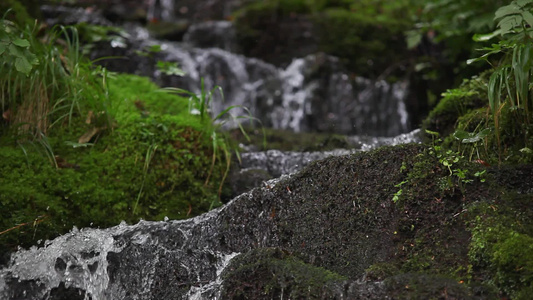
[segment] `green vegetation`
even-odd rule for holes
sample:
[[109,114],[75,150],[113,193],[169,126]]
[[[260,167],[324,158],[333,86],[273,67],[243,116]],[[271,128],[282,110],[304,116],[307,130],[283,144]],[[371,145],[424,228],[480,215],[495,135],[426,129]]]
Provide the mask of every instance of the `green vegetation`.
[[[430,273],[441,275],[444,292],[448,286],[466,293],[465,285],[483,285],[481,295],[527,299],[533,290],[533,229],[531,203],[532,184],[523,180],[530,177],[533,156],[531,79],[533,67],[533,0],[499,1],[404,0],[400,1],[255,0],[234,15],[243,52],[260,56],[252,47],[258,41],[275,44],[287,38],[278,21],[309,24],[317,48],[310,49],[336,55],[356,74],[379,78],[409,75],[428,84],[428,100],[436,98],[431,94],[448,89],[423,124],[431,143],[384,148],[365,154],[316,162],[272,190],[278,202],[269,213],[287,248],[308,258],[322,252],[318,264],[337,273],[330,272],[284,251],[272,249],[253,251],[241,257],[227,280],[262,279],[260,289],[274,297],[280,294],[279,286],[292,288],[283,292],[294,297],[304,297],[324,285],[345,279],[339,275],[366,273],[369,279],[384,280],[390,289],[403,289],[404,296],[424,291]],[[212,119],[206,110],[216,89],[195,94],[179,89],[161,90],[146,78],[108,72],[81,57],[80,39],[90,44],[108,38],[120,39],[122,33],[113,28],[82,25],[41,30],[17,0],[0,3],[0,12],[11,8],[0,21],[0,95],[2,114],[0,128],[0,253],[53,237],[77,226],[110,227],[124,221],[179,219],[197,215],[221,204],[228,190],[224,184],[231,160],[233,142],[220,131],[222,114]],[[343,137],[299,137],[311,141],[303,150],[347,145]],[[320,240],[304,226],[313,222],[347,235]],[[181,70],[174,64],[153,61],[163,73],[180,76]],[[227,293],[238,297],[248,293],[236,284]],[[305,210],[304,217],[293,218],[284,211]],[[158,51],[156,46],[142,53],[148,56]],[[312,182],[319,172],[325,181]],[[249,138],[241,127],[241,141]],[[368,265],[369,260],[385,262]],[[296,185],[306,180],[310,185]],[[477,47],[484,52],[474,54]]]
[[[442,132],[448,147],[463,151],[470,151],[471,159],[475,151],[477,159],[491,163],[502,163],[531,162],[531,150],[533,146],[531,115],[533,104],[531,100],[529,80],[533,67],[531,56],[533,49],[531,26],[533,19],[531,12],[533,1],[512,1],[512,3],[497,10],[494,19],[499,21],[497,29],[493,33],[475,36],[476,40],[486,40],[498,37],[502,39],[496,44],[484,48],[485,54],[478,58],[469,60],[470,63],[482,60],[492,63],[494,68],[463,83],[459,88],[450,90],[443,94],[443,99],[424,122],[424,127]],[[489,61],[494,56],[498,57],[498,61]]]
[[232,260],[230,268],[226,268],[222,276],[224,280],[223,294],[232,299],[239,299],[244,298],[248,299],[268,296],[269,299],[283,297],[288,297],[298,299],[320,299],[319,295],[324,288],[340,282],[346,279],[345,277],[322,268],[314,266],[291,254],[275,248],[254,249]]
[[[409,9],[406,1],[397,1],[393,3],[385,1],[288,1],[271,0],[254,2],[239,11],[234,16],[240,44],[246,54],[274,60],[285,59],[284,63],[290,62],[291,57],[286,56],[282,51],[275,52],[275,58],[272,53],[262,53],[261,46],[274,44],[286,47],[290,51],[290,45],[280,27],[279,21],[290,23],[300,20],[312,24],[312,30],[318,41],[318,48],[311,48],[315,51],[322,51],[341,58],[346,65],[356,74],[370,77],[377,77],[389,68],[394,61],[399,62],[392,67],[397,68],[404,63],[407,51],[402,31],[409,29],[410,21],[402,17]],[[302,37],[289,37],[298,40]]]
[[[475,35],[474,40],[483,42],[489,40],[500,39],[489,46],[485,46],[481,56],[467,62],[487,61],[492,69],[466,80],[458,88],[448,90],[424,123],[425,128],[439,132],[443,138],[439,161],[443,166],[459,164],[458,173],[450,166],[450,177],[457,177],[450,186],[460,187],[455,193],[464,199],[472,197],[468,190],[481,183],[492,191],[464,208],[469,216],[465,221],[471,237],[469,247],[467,264],[453,272],[471,282],[481,280],[486,285],[513,299],[528,299],[533,288],[531,284],[533,274],[531,248],[533,229],[531,221],[531,185],[529,177],[524,176],[532,162],[531,150],[533,146],[532,127],[531,123],[533,104],[531,97],[530,75],[533,69],[532,52],[533,0],[513,1],[495,11],[494,18],[498,26],[492,33]],[[420,179],[425,177],[422,172],[415,173],[411,172],[406,184],[402,185],[402,197],[406,194],[413,195],[413,184],[421,184]],[[409,195],[401,199],[409,202]],[[442,195],[442,201],[449,196]]]
[[[206,113],[208,103],[202,103],[200,108],[201,116],[193,114],[191,104],[198,104],[209,99],[188,95],[184,97],[163,91],[148,79],[132,75],[114,74],[94,65],[82,56],[76,27],[58,27],[48,31],[37,31],[38,26],[20,26],[2,18],[0,34],[0,89],[2,117],[0,144],[0,212],[0,251],[6,255],[19,246],[28,246],[64,233],[74,227],[106,227],[116,225],[123,220],[132,224],[140,219],[161,220],[165,217],[179,219],[195,216],[221,204],[228,190],[223,184],[229,168],[232,146]],[[176,72],[175,65],[162,65],[163,71]]]
[[480,204],[474,207],[476,215],[471,224],[472,240],[468,254],[472,267],[472,272],[480,272],[485,274],[488,282],[498,287],[514,299],[528,299],[533,288],[532,284],[533,280],[533,236],[533,229],[530,210],[524,208],[530,205],[531,198],[521,195],[513,194],[506,197],[505,202]]

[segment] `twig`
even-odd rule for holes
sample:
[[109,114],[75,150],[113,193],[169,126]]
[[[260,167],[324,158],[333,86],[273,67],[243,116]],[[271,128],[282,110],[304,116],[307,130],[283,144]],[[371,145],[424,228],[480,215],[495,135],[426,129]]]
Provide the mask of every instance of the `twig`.
[[26,225],[33,224],[33,226],[34,226],[41,222],[46,218],[49,216],[45,215],[44,216],[40,216],[36,218],[33,222],[29,222],[23,223],[8,229],[1,232],[0,231],[0,235],[4,234],[8,232]]

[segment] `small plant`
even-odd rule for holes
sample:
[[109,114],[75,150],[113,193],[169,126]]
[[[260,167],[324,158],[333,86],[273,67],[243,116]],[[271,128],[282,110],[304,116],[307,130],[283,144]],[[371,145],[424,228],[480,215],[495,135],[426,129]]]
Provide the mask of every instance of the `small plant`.
[[503,55],[501,61],[495,68],[488,85],[488,99],[493,118],[496,137],[499,149],[499,154],[501,162],[501,144],[500,123],[502,112],[506,106],[513,117],[518,129],[524,133],[526,144],[528,143],[529,130],[524,129],[530,126],[530,112],[533,107],[533,99],[530,94],[531,86],[530,81],[533,70],[533,15],[531,11],[533,7],[533,0],[514,0],[508,5],[500,7],[495,13],[494,20],[499,21],[496,30],[492,33],[474,36],[475,41],[486,41],[496,37],[501,37],[500,41],[492,46],[483,48],[485,52],[481,57],[470,59],[468,63],[483,60],[491,63],[488,58],[495,54]]
[[[39,64],[39,62],[35,54],[31,52],[29,39],[24,33],[19,30],[15,24],[10,21],[6,20],[4,16],[0,21],[0,56],[2,65],[9,65],[6,67],[13,67],[13,63],[16,71],[25,75],[28,76],[33,67]],[[4,102],[1,103],[4,107]]]
[[[219,92],[223,101],[224,97],[221,87],[217,86],[208,91],[205,87],[204,81],[202,78],[200,93],[198,94],[179,88],[165,88],[164,91],[189,96],[189,112],[200,117],[202,123],[206,124],[206,129],[210,134],[213,145],[213,151],[211,167],[205,182],[206,186],[209,182],[216,162],[223,154],[223,159],[226,163],[226,168],[221,181],[218,192],[220,198],[223,186],[229,172],[231,164],[232,150],[236,155],[240,162],[240,154],[237,147],[233,147],[225,135],[221,134],[220,130],[227,121],[235,121],[242,134],[249,141],[250,139],[240,120],[255,121],[260,122],[258,119],[253,117],[248,109],[240,105],[233,105],[226,108],[215,117],[211,117],[209,109],[215,92]],[[229,112],[238,108],[242,109],[249,114],[245,116],[233,116]],[[266,135],[263,127],[263,137],[267,136]],[[212,206],[216,203],[213,201]]]
[[475,150],[478,160],[481,159],[479,152],[479,147],[478,149],[480,143],[486,141],[487,136],[491,133],[491,128],[486,128],[476,133],[474,132],[467,132],[463,130],[456,130],[453,135],[453,137],[461,142],[461,144],[467,145],[471,145],[472,147],[469,157],[469,159],[471,162]]
[[[109,113],[111,107],[108,101],[106,89],[107,71],[100,67],[94,67],[91,62],[85,61],[80,55],[80,44],[76,28],[57,26],[42,34],[37,23],[21,28],[4,18],[0,22],[0,100],[2,117],[5,133],[10,132],[16,142],[26,154],[25,144],[29,143],[42,146],[53,165],[57,167],[54,152],[47,138],[48,132],[52,127],[70,126],[75,123],[80,126],[92,126],[89,130],[93,134],[86,140],[82,140],[79,144],[84,144],[104,130],[112,128],[112,119]],[[82,119],[94,112],[98,117],[98,125],[91,120],[85,125]]]
[[401,196],[403,192],[403,189],[400,187],[404,184],[408,182],[409,181],[403,181],[398,184],[395,185],[395,187],[400,188],[393,196],[392,202],[397,203],[400,199]]

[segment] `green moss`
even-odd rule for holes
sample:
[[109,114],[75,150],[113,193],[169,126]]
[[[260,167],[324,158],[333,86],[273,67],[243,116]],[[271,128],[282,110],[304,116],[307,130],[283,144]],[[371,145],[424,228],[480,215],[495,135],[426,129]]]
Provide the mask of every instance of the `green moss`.
[[364,5],[358,5],[352,9],[332,8],[314,16],[313,20],[318,29],[320,50],[332,55],[340,57],[353,72],[363,76],[375,78],[394,63],[400,61],[407,56],[407,51],[403,36],[403,30],[407,30],[407,23],[405,18],[395,18],[386,11],[373,11]]
[[372,265],[368,268],[365,271],[365,279],[368,280],[377,281],[381,281],[389,277],[396,275],[400,273],[400,271],[397,266],[391,263],[385,262],[380,262],[382,263],[377,263]]
[[473,109],[488,106],[487,83],[491,72],[485,72],[480,75],[468,80],[464,80],[460,87],[449,90],[442,95],[442,98],[434,109],[430,112],[428,116],[424,121],[422,127],[429,130],[439,132],[443,138],[454,132],[458,118],[466,114]]
[[[51,238],[68,230],[73,226],[84,227],[90,226],[105,227],[116,225],[123,220],[133,224],[140,219],[161,220],[166,216],[172,219],[181,219],[198,215],[219,204],[218,188],[225,171],[225,162],[218,156],[212,169],[213,145],[208,120],[202,121],[198,117],[189,114],[187,100],[177,96],[162,92],[148,79],[131,75],[116,75],[108,80],[110,100],[109,113],[114,116],[114,129],[99,131],[85,144],[77,144],[79,137],[95,128],[96,124],[92,121],[86,124],[84,118],[78,118],[69,126],[53,127],[47,139],[42,141],[22,142],[5,135],[0,141],[0,177],[2,181],[0,187],[0,209],[4,215],[0,223],[0,230],[14,228],[19,224],[26,224],[0,236],[1,244],[10,249],[34,244],[38,240]],[[55,167],[50,155],[54,156],[59,168]],[[49,146],[53,153],[47,152],[43,146]],[[24,146],[24,152],[17,144]]]
[[264,248],[262,249],[252,250],[234,259],[231,264],[222,275],[224,280],[223,291],[225,298],[232,299],[269,299],[283,297],[287,297],[297,299],[320,299],[323,290],[329,285],[345,280],[346,278],[330,271],[305,262],[288,252],[275,248]]
[[478,295],[474,296],[471,290],[466,286],[449,277],[432,273],[405,273],[389,278],[385,280],[385,286],[389,293],[393,295],[393,299],[495,299],[495,295],[489,291],[485,291],[480,289],[476,290]]
[[[284,47],[290,49],[291,45],[287,38],[300,39],[300,36],[287,36],[284,32],[286,26],[297,24],[305,24],[304,28],[313,35],[312,39],[303,39],[307,44],[312,43],[317,45],[307,46],[313,52],[322,51],[341,58],[346,65],[356,74],[369,77],[377,77],[387,68],[396,62],[404,60],[407,54],[407,50],[404,40],[403,31],[408,29],[411,22],[403,16],[410,7],[404,3],[393,3],[377,0],[356,2],[350,1],[308,1],[296,0],[286,1],[270,0],[253,2],[235,13],[235,22],[239,43],[242,47],[245,54],[284,64],[290,62],[291,57],[285,57]],[[300,56],[312,53],[299,53]]]
[[532,289],[533,275],[533,223],[531,219],[533,215],[529,208],[531,199],[529,195],[520,195],[511,192],[499,201],[481,204],[471,208],[476,214],[471,223],[472,239],[470,247],[469,256],[472,267],[472,272],[483,275],[489,281],[514,299],[528,299],[523,297]]

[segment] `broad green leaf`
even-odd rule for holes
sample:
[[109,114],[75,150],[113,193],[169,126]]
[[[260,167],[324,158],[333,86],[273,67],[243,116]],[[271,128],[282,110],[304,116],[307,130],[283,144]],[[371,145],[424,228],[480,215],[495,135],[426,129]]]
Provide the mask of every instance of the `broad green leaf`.
[[515,14],[519,14],[522,12],[521,11],[520,7],[515,4],[517,3],[512,3],[509,5],[500,7],[495,13],[495,17],[494,18],[495,20],[503,17],[509,15]]
[[6,44],[2,43],[0,43],[0,55],[2,55],[5,51],[7,47],[6,48]]
[[24,57],[24,54],[20,51],[22,50],[13,44],[10,44],[8,47],[9,54],[10,54],[17,57]]
[[422,39],[422,34],[418,31],[416,30],[406,31],[406,40],[408,49],[412,49],[418,46],[420,43]]
[[15,66],[17,70],[18,71],[28,76],[28,75],[32,68],[32,66],[25,57],[17,57],[15,62]]
[[25,39],[21,39],[19,38],[15,40],[14,39],[13,44],[15,44],[16,46],[23,47],[29,47],[30,45],[30,43]]
[[524,11],[522,14],[522,16],[525,22],[531,27],[533,27],[533,14],[532,14],[528,11]]
[[531,148],[526,147],[519,150],[521,153],[529,154],[532,154],[533,152],[533,150],[529,149]]
[[474,143],[478,142],[490,134],[490,130],[491,129],[487,128],[477,133],[472,132],[468,132],[461,130],[457,130],[453,133],[453,137],[458,140],[462,143]]
[[501,34],[503,35],[507,33],[511,32],[512,29],[520,25],[522,21],[522,17],[516,15],[514,16],[506,17],[501,20],[498,24],[498,27],[500,27],[502,33]]
[[533,2],[533,0],[519,0],[516,2],[518,6],[523,7],[529,4],[532,4]]
[[457,130],[453,133],[453,137],[458,140],[461,141],[465,140],[463,139],[471,138],[471,133],[461,130]]
[[149,47],[148,50],[149,51],[155,53],[161,52],[162,50],[161,45],[153,45]]

